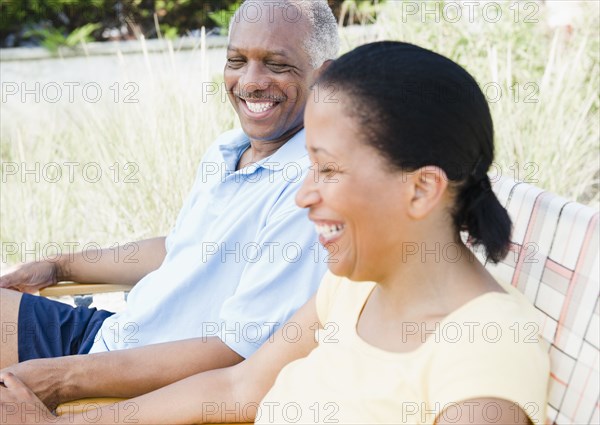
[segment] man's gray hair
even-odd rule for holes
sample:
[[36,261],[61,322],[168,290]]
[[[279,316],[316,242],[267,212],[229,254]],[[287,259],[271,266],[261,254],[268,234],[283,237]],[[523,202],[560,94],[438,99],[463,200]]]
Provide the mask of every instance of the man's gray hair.
[[231,20],[229,30],[230,35],[233,25],[241,19],[240,14],[244,6],[251,3],[263,3],[273,8],[279,8],[287,10],[291,5],[297,9],[289,12],[290,23],[298,22],[302,17],[308,20],[310,28],[310,32],[304,43],[304,49],[311,59],[311,64],[315,69],[320,67],[325,61],[336,59],[338,55],[340,46],[340,41],[338,31],[337,21],[333,13],[326,0],[246,0],[235,13]]

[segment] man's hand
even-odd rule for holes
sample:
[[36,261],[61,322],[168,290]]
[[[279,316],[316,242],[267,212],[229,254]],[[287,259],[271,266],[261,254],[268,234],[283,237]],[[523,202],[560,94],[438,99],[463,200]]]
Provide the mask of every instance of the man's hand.
[[27,361],[12,365],[0,371],[0,374],[10,374],[17,377],[19,381],[24,383],[39,399],[44,404],[53,411],[59,404],[69,400],[63,399],[63,383],[65,379],[65,372],[61,366],[63,364],[55,359],[37,359]]
[[31,390],[16,377],[10,373],[0,372],[0,414],[2,423],[17,424],[42,423],[56,423],[56,418],[35,395]]
[[165,236],[130,243],[117,247],[116,252],[114,247],[104,249],[94,255],[98,260],[90,261],[84,252],[78,252],[51,260],[31,262],[11,268],[0,277],[0,288],[6,288],[28,293],[33,293],[64,280],[86,283],[128,284],[133,286],[142,278],[159,267],[166,257]]
[[22,264],[11,268],[7,270],[6,274],[0,277],[0,288],[4,288],[11,289],[26,293],[34,293],[44,288],[55,284],[62,278],[59,263],[51,261],[36,261]]

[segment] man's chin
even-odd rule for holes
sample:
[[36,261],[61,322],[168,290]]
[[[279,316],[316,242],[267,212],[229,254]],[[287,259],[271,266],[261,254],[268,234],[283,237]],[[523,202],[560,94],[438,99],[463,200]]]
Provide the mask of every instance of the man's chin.
[[271,125],[264,125],[253,123],[241,122],[242,128],[245,134],[253,141],[276,142],[284,140],[286,141],[290,139],[300,131],[303,127],[303,121],[293,126],[284,128],[278,127]]
[[274,128],[271,126],[267,126],[252,124],[242,123],[242,128],[244,132],[248,137],[251,141],[262,141],[266,142],[273,141],[280,139],[285,133],[285,131],[281,129]]

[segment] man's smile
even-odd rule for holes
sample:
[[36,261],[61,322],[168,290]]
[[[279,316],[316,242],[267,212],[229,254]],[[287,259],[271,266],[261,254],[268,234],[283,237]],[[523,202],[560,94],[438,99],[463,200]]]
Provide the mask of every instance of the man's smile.
[[241,93],[236,93],[235,95],[239,100],[241,105],[246,107],[243,108],[248,116],[256,119],[265,118],[270,115],[270,112],[274,110],[281,103],[286,100],[283,96],[259,96]]
[[276,104],[275,102],[271,102],[251,101],[245,100],[246,104],[251,111],[255,113],[261,113],[265,112],[274,108]]

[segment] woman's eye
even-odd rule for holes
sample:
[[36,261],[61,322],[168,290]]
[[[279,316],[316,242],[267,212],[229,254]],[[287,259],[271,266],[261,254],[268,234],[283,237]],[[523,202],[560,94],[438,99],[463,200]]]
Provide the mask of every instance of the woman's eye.
[[331,167],[326,166],[322,166],[315,162],[314,162],[311,168],[314,174],[315,173],[322,174],[331,172]]
[[313,164],[311,168],[315,174],[326,174],[330,176],[339,172],[340,172],[339,168],[337,164],[333,162],[331,162],[324,164],[318,164],[317,162],[313,162]]
[[332,175],[333,174],[339,172],[339,168],[336,163],[330,162],[328,163],[323,165],[319,167],[319,169],[320,173]]

